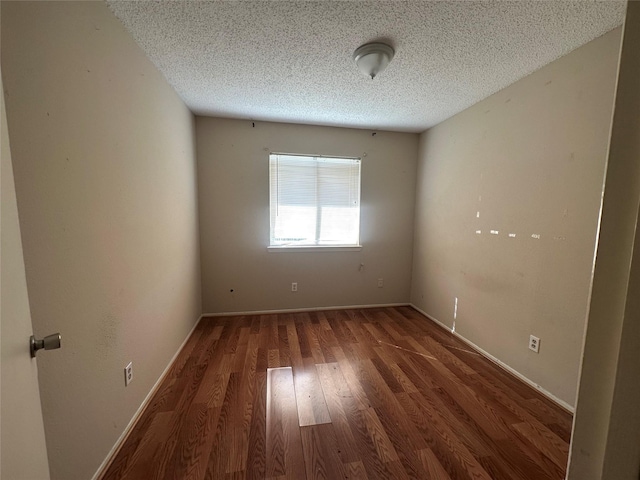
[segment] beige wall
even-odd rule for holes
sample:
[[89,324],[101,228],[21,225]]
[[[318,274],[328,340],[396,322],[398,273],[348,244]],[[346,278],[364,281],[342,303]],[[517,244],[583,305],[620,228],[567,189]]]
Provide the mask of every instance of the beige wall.
[[[220,119],[196,117],[203,296],[203,311],[207,313],[409,302],[413,228],[414,190],[418,137],[414,134],[256,122]],[[269,187],[268,152],[283,152],[362,157],[361,228],[362,251],[357,252],[302,252],[269,253]],[[298,282],[298,293],[291,293],[291,282]],[[377,278],[384,278],[384,288],[377,288]]]
[[[454,301],[458,297],[456,332],[572,407],[574,403],[590,283],[614,93],[620,35],[619,28],[569,54],[421,135],[419,163],[411,302],[450,328],[454,322]],[[530,333],[541,338],[540,354],[536,354],[527,348]]]
[[1,112],[1,174],[1,183],[0,300],[0,377],[2,384],[0,391],[0,478],[7,480],[49,480],[49,473],[37,373],[37,362],[30,357],[28,345],[32,330],[14,184],[14,180],[5,111],[4,96],[0,94]]
[[[30,303],[35,333],[40,336],[60,331],[63,338],[62,349],[39,356],[39,378],[52,479],[85,480],[92,477],[200,315],[199,270],[193,116],[103,2],[2,2],[2,69]],[[123,367],[133,360],[134,382],[125,389]]]
[[640,196],[640,72],[640,2],[629,2],[625,24],[611,141],[609,152],[601,226],[592,293],[572,443],[568,478],[572,480],[637,480],[640,469],[640,334],[640,232],[638,228]]

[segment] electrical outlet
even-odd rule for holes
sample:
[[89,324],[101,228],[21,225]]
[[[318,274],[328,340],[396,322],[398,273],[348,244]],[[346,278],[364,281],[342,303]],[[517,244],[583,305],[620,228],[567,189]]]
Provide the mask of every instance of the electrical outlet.
[[378,278],[377,284],[378,288],[382,288],[384,285],[383,278]]
[[125,375],[125,386],[128,386],[131,382],[133,377],[132,362],[131,362],[125,367],[124,371]]
[[293,292],[297,292],[298,290],[298,286],[297,282],[293,282],[291,285],[291,291]]
[[529,344],[529,349],[530,349],[536,353],[539,353],[540,340],[537,336],[530,335]]

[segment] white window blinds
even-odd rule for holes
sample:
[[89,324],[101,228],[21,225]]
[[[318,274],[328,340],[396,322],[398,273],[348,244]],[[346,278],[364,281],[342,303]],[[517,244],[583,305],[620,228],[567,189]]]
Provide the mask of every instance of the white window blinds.
[[361,159],[304,156],[300,155],[270,154],[270,246],[350,246],[359,244],[360,203],[360,179]]

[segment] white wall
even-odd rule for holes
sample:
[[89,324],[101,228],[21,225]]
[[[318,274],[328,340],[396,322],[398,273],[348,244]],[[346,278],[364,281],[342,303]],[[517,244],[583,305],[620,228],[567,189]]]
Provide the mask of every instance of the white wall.
[[[574,406],[591,275],[613,101],[620,36],[619,28],[584,46],[422,134],[420,144],[411,303],[450,328],[454,323],[454,301],[458,297],[456,332],[545,389],[570,406]],[[542,338],[539,355],[527,349],[529,334]]]
[[[413,229],[414,190],[418,135],[402,133],[257,122],[221,119],[196,117],[203,298],[203,310],[207,313],[354,305],[405,303],[409,300]],[[268,164],[269,152],[319,154],[339,156],[362,157],[361,232],[362,251],[357,252],[305,252],[269,253],[269,181]],[[298,282],[298,293],[291,293],[291,282]],[[384,288],[377,288],[377,278],[384,278]]]
[[[194,117],[103,2],[2,2],[2,70],[30,304],[35,332],[39,337],[59,331],[62,335],[62,349],[39,356],[39,376],[51,477],[60,480],[85,480],[92,477],[200,315],[200,296],[195,167]],[[123,367],[133,360],[134,382],[125,389]]]

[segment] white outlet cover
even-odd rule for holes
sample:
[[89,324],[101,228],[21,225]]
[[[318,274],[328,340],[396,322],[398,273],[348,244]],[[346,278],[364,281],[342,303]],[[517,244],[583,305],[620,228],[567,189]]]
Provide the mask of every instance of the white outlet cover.
[[540,340],[539,338],[532,335],[530,335],[529,345],[529,349],[530,349],[536,353],[539,353]]
[[133,378],[132,363],[131,361],[125,368],[124,370],[125,376],[125,386],[128,386],[131,382]]

